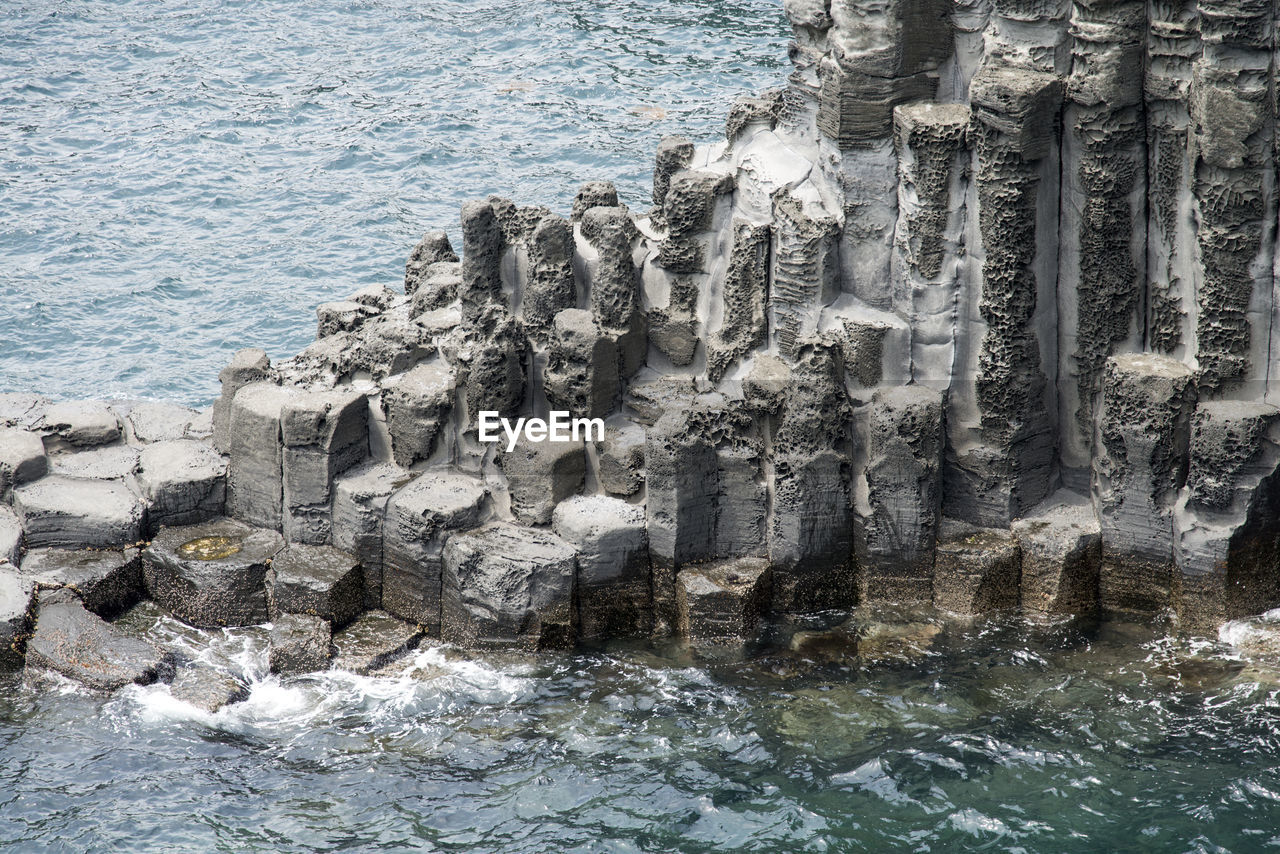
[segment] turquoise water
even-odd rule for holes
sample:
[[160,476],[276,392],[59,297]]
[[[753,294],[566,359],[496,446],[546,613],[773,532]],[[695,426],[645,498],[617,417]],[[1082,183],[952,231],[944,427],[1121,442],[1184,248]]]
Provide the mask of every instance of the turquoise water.
[[398,285],[408,251],[425,230],[445,226],[456,239],[459,204],[495,192],[566,211],[581,181],[611,178],[632,207],[647,207],[653,150],[663,134],[682,133],[702,142],[718,138],[731,97],[783,79],[788,31],[778,0],[506,0],[181,0],[8,0],[0,5],[0,350],[0,391],[35,390],[57,397],[142,397],[203,404],[217,394],[216,375],[233,351],[259,345],[275,356],[293,355],[314,335],[314,306],[376,282]]
[[715,664],[633,650],[520,660],[427,648],[383,678],[334,673],[284,680],[266,676],[262,633],[243,629],[217,635],[202,657],[252,681],[250,699],[211,716],[171,699],[164,687],[131,688],[110,699],[11,687],[0,702],[0,840],[6,849],[141,851],[789,852],[986,850],[1016,852],[1263,851],[1280,847],[1280,671],[1239,661],[1218,644],[1181,642],[1156,631],[1121,625],[1036,627],[1014,620],[885,633],[858,657],[797,655],[778,648]]

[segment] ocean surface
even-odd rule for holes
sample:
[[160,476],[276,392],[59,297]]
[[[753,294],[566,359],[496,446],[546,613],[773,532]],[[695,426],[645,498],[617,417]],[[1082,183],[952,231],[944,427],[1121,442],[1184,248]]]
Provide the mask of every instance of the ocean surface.
[[161,625],[196,657],[250,681],[249,699],[210,715],[173,699],[165,686],[131,687],[109,699],[89,696],[68,684],[43,693],[17,683],[0,688],[0,849],[24,851],[169,851],[714,852],[996,851],[1009,852],[1256,852],[1280,848],[1280,671],[1236,660],[1221,643],[1179,641],[1154,630],[1120,624],[1035,627],[1016,619],[968,624],[865,624],[858,658],[829,645],[811,654],[792,654],[786,644],[715,664],[635,649],[521,659],[428,646],[378,678],[336,672],[282,680],[267,674],[262,629],[226,630],[199,642],[188,628]]
[[586,179],[613,179],[624,202],[639,210],[649,206],[653,150],[662,136],[679,132],[699,142],[719,139],[732,97],[778,84],[785,74],[788,31],[779,0],[182,0],[6,0],[0,4],[0,391],[38,391],[57,398],[124,397],[206,404],[217,395],[217,373],[237,348],[260,345],[274,358],[293,355],[314,337],[314,306],[376,282],[399,287],[408,253],[426,229],[446,228],[459,246],[458,213],[462,202],[494,193],[567,212],[576,189]]

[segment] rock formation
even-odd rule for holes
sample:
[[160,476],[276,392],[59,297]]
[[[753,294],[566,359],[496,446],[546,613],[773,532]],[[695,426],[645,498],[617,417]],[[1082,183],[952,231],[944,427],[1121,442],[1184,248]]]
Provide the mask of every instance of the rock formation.
[[[277,618],[280,670],[326,662],[372,670],[426,638],[537,649],[624,637],[685,635],[696,649],[748,643],[766,616],[883,602],[924,603],[964,615],[1020,607],[1029,614],[1172,612],[1190,631],[1280,605],[1280,415],[1269,379],[1280,350],[1276,292],[1276,9],[1274,3],[1204,0],[1198,3],[786,0],[794,68],[781,87],[734,103],[721,141],[701,146],[673,136],[657,146],[651,210],[631,211],[606,180],[584,184],[568,217],[494,196],[462,207],[458,257],[445,231],[429,231],[408,259],[402,293],[376,286],[318,308],[317,340],[295,357],[271,365],[262,350],[242,350],[221,374],[222,396],[205,415],[157,405],[50,404],[30,394],[0,396],[0,548],[10,660],[18,654],[51,580],[85,572],[96,581],[78,593],[91,613],[145,591],[183,620],[212,627]],[[603,436],[488,443],[477,426],[480,414],[546,419],[552,410],[604,421]],[[75,556],[83,548],[116,549],[101,560]],[[38,653],[59,667],[43,638]]]

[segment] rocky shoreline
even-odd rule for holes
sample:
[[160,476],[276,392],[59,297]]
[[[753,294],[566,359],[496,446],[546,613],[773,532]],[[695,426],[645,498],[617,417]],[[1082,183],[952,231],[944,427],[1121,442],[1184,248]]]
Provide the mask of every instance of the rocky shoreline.
[[[243,349],[221,373],[222,396],[204,412],[159,403],[51,402],[29,393],[0,394],[0,664],[52,669],[100,690],[161,679],[213,708],[242,689],[194,671],[117,619],[143,599],[195,628],[270,624],[272,669],[289,674],[335,666],[373,671],[430,637],[464,647],[554,649],[619,639],[678,638],[702,653],[744,647],[769,618],[879,604],[929,605],[949,614],[1173,616],[1182,630],[1199,633],[1280,605],[1280,412],[1272,403],[1276,146],[1271,6],[1209,1],[1176,12],[1137,4],[893,3],[872,9],[840,1],[788,0],[794,69],[785,86],[733,104],[723,141],[705,147],[668,137],[656,151],[652,210],[630,211],[607,181],[584,183],[568,217],[494,196],[462,207],[459,257],[445,231],[429,231],[409,257],[402,291],[376,285],[319,307],[316,342],[274,365],[260,349]],[[605,421],[603,440],[481,442],[480,415],[547,418],[554,411]]]

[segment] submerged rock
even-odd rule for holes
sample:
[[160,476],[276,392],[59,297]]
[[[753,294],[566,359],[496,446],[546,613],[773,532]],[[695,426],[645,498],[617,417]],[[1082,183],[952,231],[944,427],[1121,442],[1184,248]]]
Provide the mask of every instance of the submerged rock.
[[248,686],[234,676],[211,667],[195,665],[179,668],[168,688],[172,697],[211,714],[227,706],[247,699],[250,692]]
[[403,657],[416,649],[426,633],[421,627],[394,617],[383,611],[368,611],[344,629],[333,635],[334,656],[332,663],[333,668],[361,674],[367,674],[382,668]]
[[332,633],[329,621],[316,616],[292,613],[285,613],[277,616],[273,621],[270,636],[269,664],[271,672],[283,675],[301,674],[326,669],[334,653]]
[[161,649],[148,641],[126,635],[87,610],[72,593],[60,590],[41,595],[36,629],[27,646],[27,666],[49,668],[98,690],[112,691],[131,683],[147,684],[172,674],[172,663]]

